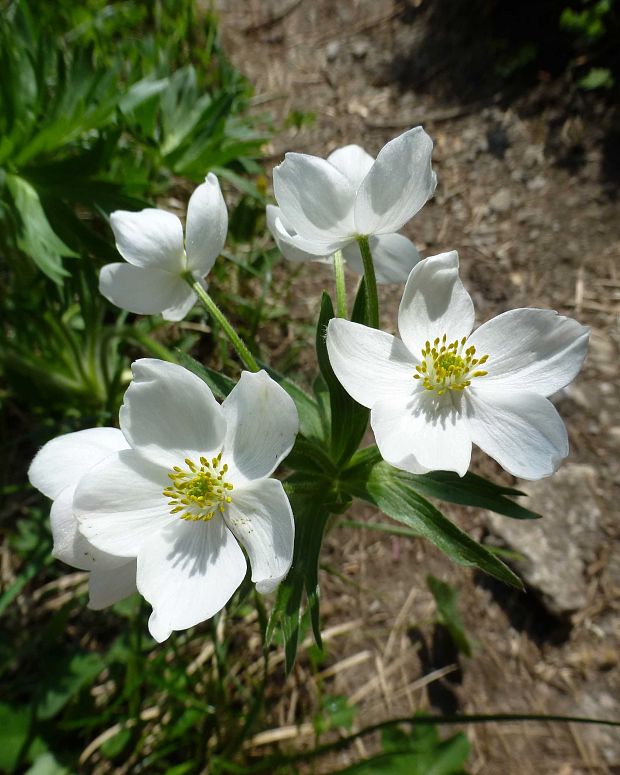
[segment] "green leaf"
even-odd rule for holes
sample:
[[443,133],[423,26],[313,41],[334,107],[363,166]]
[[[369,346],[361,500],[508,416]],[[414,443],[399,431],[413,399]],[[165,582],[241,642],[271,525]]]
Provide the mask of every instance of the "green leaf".
[[101,747],[101,753],[107,758],[112,759],[119,755],[127,746],[131,742],[132,732],[130,729],[126,728],[120,730],[112,737],[105,741]]
[[291,397],[294,401],[298,412],[300,423],[300,431],[307,439],[315,439],[323,441],[324,437],[324,433],[320,411],[318,404],[300,387],[295,382],[281,374],[263,362],[259,361],[259,365],[266,370],[270,377],[280,385]]
[[349,705],[347,698],[340,695],[328,695],[323,698],[321,713],[315,716],[313,720],[313,724],[316,734],[320,735],[332,729],[344,728],[350,731],[359,709],[354,705]]
[[176,349],[176,353],[179,364],[186,368],[204,381],[212,391],[216,398],[223,401],[237,383],[232,379],[223,374],[203,365],[198,361],[180,349]]
[[368,422],[369,410],[359,404],[351,398],[341,385],[332,369],[327,352],[326,339],[326,331],[328,323],[334,316],[334,309],[329,295],[323,291],[316,335],[316,346],[319,368],[329,391],[331,424],[331,447],[332,457],[336,463],[343,464],[347,462],[357,449],[367,427]]
[[472,651],[457,604],[458,594],[455,588],[429,574],[427,578],[427,584],[435,600],[438,620],[447,630],[457,649],[468,657],[471,657]]
[[78,255],[63,243],[52,229],[47,218],[36,190],[24,179],[15,175],[6,175],[5,181],[19,215],[20,221],[20,231],[18,237],[18,244],[21,250],[29,256],[41,270],[56,283],[61,284],[64,277],[68,276],[68,272],[63,268],[62,257],[74,257]]
[[466,737],[461,732],[443,741],[439,738],[435,727],[415,726],[415,722],[410,733],[399,727],[389,728],[383,731],[382,737],[383,753],[339,771],[337,775],[464,775],[463,767],[470,753],[470,745]]
[[15,706],[0,702],[0,772],[10,773],[14,771],[21,759],[30,734],[31,718],[31,712],[27,707]]
[[522,589],[522,584],[517,576],[501,561],[450,521],[416,491],[416,479],[413,475],[395,468],[383,460],[370,465],[366,464],[349,469],[341,475],[341,485],[344,490],[375,505],[389,516],[407,525],[436,546],[454,561],[462,565],[475,567],[512,586]]
[[300,636],[302,612],[301,606],[304,590],[306,591],[315,639],[321,647],[318,574],[319,556],[323,535],[330,513],[330,508],[325,502],[325,487],[306,493],[297,492],[290,497],[295,520],[295,539],[293,560],[291,569],[285,580],[279,586],[276,601],[270,619],[267,632],[267,640],[271,640],[276,624],[280,624],[284,638],[285,650],[285,668],[288,675],[294,666]]
[[587,74],[578,81],[578,86],[583,89],[590,91],[598,89],[611,89],[614,85],[614,78],[609,68],[591,68]]
[[[461,505],[486,509],[516,519],[539,519],[540,515],[511,500],[508,496],[521,496],[525,495],[518,490],[491,482],[470,472],[461,477],[453,472],[435,471],[422,475],[409,474],[412,484],[418,492],[428,496]],[[351,461],[350,468],[373,465],[381,460],[381,455],[376,446],[372,445],[359,451]]]
[[24,775],[70,775],[71,770],[59,763],[52,753],[48,752],[45,752],[38,756],[33,764]]
[[75,696],[86,686],[90,684],[103,669],[105,665],[101,657],[94,653],[78,653],[68,659],[62,659],[55,665],[50,665],[50,671],[44,685],[40,686],[41,698],[37,707],[37,716],[41,719],[49,719],[53,717]]

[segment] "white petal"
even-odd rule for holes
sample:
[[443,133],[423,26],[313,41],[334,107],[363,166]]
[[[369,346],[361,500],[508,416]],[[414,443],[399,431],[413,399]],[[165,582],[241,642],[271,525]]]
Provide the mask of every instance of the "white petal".
[[181,275],[154,268],[139,268],[125,263],[115,263],[102,266],[99,277],[99,291],[107,299],[116,306],[137,314],[156,314],[175,307],[183,302],[191,291]]
[[488,354],[490,358],[484,368],[490,373],[476,386],[481,389],[489,387],[515,390],[533,392],[546,396],[560,389],[572,381],[581,367],[586,354],[589,335],[588,329],[572,319],[558,315],[555,311],[536,309],[518,309],[503,313],[483,325],[473,333],[468,342],[476,347],[476,356]]
[[359,403],[370,408],[377,401],[383,398],[405,401],[416,390],[416,382],[413,377],[417,362],[399,339],[387,333],[342,319],[332,319],[329,323],[327,331],[327,349],[331,365],[338,379],[349,394]]
[[54,499],[67,487],[76,484],[82,475],[112,453],[129,447],[121,431],[114,428],[94,428],[63,435],[49,441],[39,450],[30,467],[28,474],[31,484],[48,497]]
[[150,459],[167,466],[182,465],[185,458],[189,457],[197,463],[200,456],[220,451],[226,430],[225,421],[220,407],[207,385],[198,377],[183,367],[155,359],[140,359],[132,364],[133,380],[125,394],[124,402],[120,412],[120,426],[130,445]]
[[[369,238],[369,245],[373,259],[377,283],[383,284],[392,283],[405,283],[412,269],[420,259],[418,251],[410,240],[399,234],[386,234]],[[343,254],[349,267],[360,274],[364,273],[363,263],[357,242],[352,242],[344,248]]]
[[197,295],[188,285],[184,283],[185,297],[174,305],[162,310],[162,317],[166,320],[174,322],[183,320],[192,308],[197,300]]
[[355,226],[358,233],[367,235],[391,233],[399,230],[412,216],[416,214],[432,195],[436,185],[436,177],[431,167],[432,141],[421,127],[416,127],[387,143],[379,153],[375,162],[359,188],[355,204]]
[[93,546],[78,530],[78,520],[73,507],[73,502],[76,486],[66,487],[54,501],[50,513],[50,518],[53,540],[53,556],[71,566],[83,570],[91,570],[98,566],[105,567],[118,565],[119,558],[102,551]]
[[126,261],[138,267],[156,268],[175,273],[184,271],[184,253],[182,224],[176,215],[159,209],[149,208],[138,212],[116,211],[111,214],[110,223],[114,233],[117,249]]
[[261,479],[245,484],[242,488],[233,490],[232,499],[225,516],[226,523],[246,550],[250,559],[252,578],[259,592],[264,594],[272,591],[288,573],[292,562],[295,526],[291,507],[281,483],[275,479]]
[[286,259],[295,262],[317,261],[326,262],[331,259],[329,255],[323,255],[324,245],[315,246],[321,253],[321,255],[314,254],[300,248],[297,243],[299,239],[294,231],[286,229],[281,220],[281,212],[279,207],[272,205],[267,205],[266,214],[267,225],[279,250]]
[[355,190],[357,190],[374,163],[374,158],[359,146],[353,144],[337,149],[328,156],[327,161],[347,177],[352,184]]
[[327,243],[308,240],[300,236],[289,227],[284,225],[279,214],[274,217],[272,212],[272,224],[268,223],[277,245],[285,257],[289,260],[298,262],[311,261],[328,262],[335,251],[345,246],[350,240],[349,238]]
[[186,229],[186,248],[188,268],[190,272],[196,272],[201,276],[205,276],[210,270],[223,249],[226,238],[228,225],[228,215],[226,205],[222,195],[218,179],[213,173],[209,173],[205,182],[198,187],[191,196],[188,206]]
[[458,272],[458,255],[456,250],[424,259],[415,266],[407,281],[399,309],[398,323],[400,335],[410,351],[419,356],[427,340],[431,341],[446,334],[449,342],[468,336],[474,325],[474,309],[472,300],[460,280]]
[[468,470],[471,454],[471,441],[469,431],[459,411],[459,396],[445,395],[438,400],[431,391],[421,390],[406,404],[393,401],[379,400],[373,407],[371,413],[371,423],[380,452],[385,460],[396,467],[414,473],[424,473],[435,470],[455,471],[462,477]]
[[326,160],[305,154],[287,153],[284,162],[275,168],[273,174],[274,192],[282,213],[283,222],[304,238],[310,240],[325,244],[350,236],[354,233],[353,212],[355,189],[347,178]]
[[136,559],[131,559],[116,567],[94,567],[89,576],[89,600],[88,607],[93,610],[100,610],[124,599],[137,591],[136,580]]
[[178,519],[175,524],[154,534],[143,546],[138,557],[137,582],[139,591],[154,608],[149,621],[149,629],[154,639],[161,643],[175,630],[186,629],[210,618],[223,608],[243,580],[247,566],[245,558],[237,542],[220,517],[215,517],[211,522],[189,522]]
[[178,515],[171,515],[168,500],[162,492],[170,483],[167,470],[145,459],[132,449],[115,454],[93,469],[81,479],[74,496],[73,509],[78,518],[80,532],[98,549],[120,557],[135,557],[142,543],[156,531],[179,519]]
[[249,480],[269,476],[292,449],[299,426],[298,414],[293,399],[263,370],[257,373],[242,372],[240,379],[221,406],[226,422],[227,430],[222,452],[225,462],[234,466],[244,479]]
[[509,473],[525,479],[538,479],[552,474],[569,452],[566,429],[557,411],[547,399],[535,393],[493,393],[489,390],[479,391],[472,386],[463,397],[467,403],[465,418],[470,430],[472,441],[493,458]]

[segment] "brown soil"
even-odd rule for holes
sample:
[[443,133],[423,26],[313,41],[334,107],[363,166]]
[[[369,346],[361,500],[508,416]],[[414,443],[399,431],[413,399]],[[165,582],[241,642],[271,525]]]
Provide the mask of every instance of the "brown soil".
[[[326,569],[322,575],[323,625],[327,633],[328,657],[312,682],[308,660],[303,658],[287,684],[273,730],[290,750],[312,740],[311,720],[321,692],[347,695],[358,707],[357,726],[421,710],[473,712],[537,712],[620,718],[618,646],[620,639],[620,528],[614,519],[620,494],[618,377],[620,289],[620,226],[610,139],[615,114],[599,97],[579,95],[566,79],[542,74],[526,88],[512,91],[485,81],[476,99],[475,79],[480,71],[442,44],[435,19],[422,0],[409,4],[380,0],[239,0],[221,7],[225,48],[256,87],[255,110],[271,112],[281,129],[266,153],[275,164],[288,149],[324,156],[345,143],[359,143],[372,153],[406,128],[422,123],[435,141],[434,163],[439,180],[436,196],[406,228],[424,256],[458,248],[465,281],[474,296],[479,322],[514,306],[551,307],[592,327],[591,349],[582,375],[556,401],[569,429],[572,450],[569,462],[592,467],[602,519],[585,574],[587,604],[562,621],[549,614],[534,592],[514,594],[447,560],[428,544],[364,530],[336,526],[326,539],[323,558]],[[468,765],[469,772],[491,774],[620,772],[620,732],[555,723],[495,724],[466,727],[473,749]],[[435,607],[424,580],[429,572],[458,587],[466,629],[476,644],[473,658],[458,658],[435,623]],[[302,323],[312,323],[321,287],[333,287],[329,271],[310,264],[297,275],[291,296],[291,338],[301,336]],[[451,507],[445,512],[479,539],[490,531],[485,515]],[[383,327],[394,330],[400,288],[384,287],[381,294]],[[372,737],[331,760],[326,767],[349,763],[378,748]],[[475,471],[497,478],[503,476],[492,462],[480,455],[474,459]],[[373,511],[356,504],[347,517],[378,520]],[[302,357],[298,369],[302,379],[314,366]],[[584,509],[593,496],[584,491]]]

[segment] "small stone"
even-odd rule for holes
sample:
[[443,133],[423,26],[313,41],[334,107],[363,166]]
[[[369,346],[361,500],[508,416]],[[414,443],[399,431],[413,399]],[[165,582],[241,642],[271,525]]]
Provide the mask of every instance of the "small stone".
[[368,40],[364,38],[360,38],[353,41],[351,48],[352,54],[355,59],[362,59],[367,55],[370,48],[370,44]]
[[503,188],[493,194],[489,200],[489,205],[492,210],[498,213],[502,213],[506,212],[511,208],[512,202],[512,198],[510,190],[506,188]]
[[341,44],[339,40],[335,40],[328,43],[325,50],[326,56],[327,61],[331,62],[335,60],[338,56],[341,48]]
[[513,564],[529,586],[538,591],[549,611],[557,615],[565,615],[583,608],[587,602],[586,566],[595,559],[603,539],[599,531],[601,512],[596,500],[597,472],[592,466],[580,464],[567,464],[550,479],[518,486],[530,496],[522,501],[527,508],[542,515],[538,521],[519,521],[493,514],[488,516],[491,530],[511,549],[523,557]]

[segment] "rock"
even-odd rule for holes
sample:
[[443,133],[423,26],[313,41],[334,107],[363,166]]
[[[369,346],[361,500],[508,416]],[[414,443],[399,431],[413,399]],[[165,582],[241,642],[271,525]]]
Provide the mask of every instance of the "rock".
[[351,46],[351,50],[352,56],[356,59],[363,59],[368,53],[370,49],[370,44],[367,38],[360,38],[353,41]]
[[539,521],[518,521],[492,514],[488,518],[491,531],[502,539],[504,543],[523,558],[513,563],[517,571],[529,585],[540,593],[544,603],[550,612],[557,615],[565,615],[585,607],[587,600],[586,566],[595,559],[599,546],[605,539],[599,531],[601,512],[596,500],[597,474],[593,467],[580,464],[567,464],[551,478],[531,483],[521,488],[530,496],[523,502],[527,507],[543,516]]
[[325,51],[327,61],[330,62],[334,61],[338,56],[340,51],[341,45],[339,40],[333,40],[327,44]]
[[489,201],[489,205],[491,209],[498,213],[506,212],[511,208],[512,202],[512,198],[510,190],[504,187],[492,195]]

